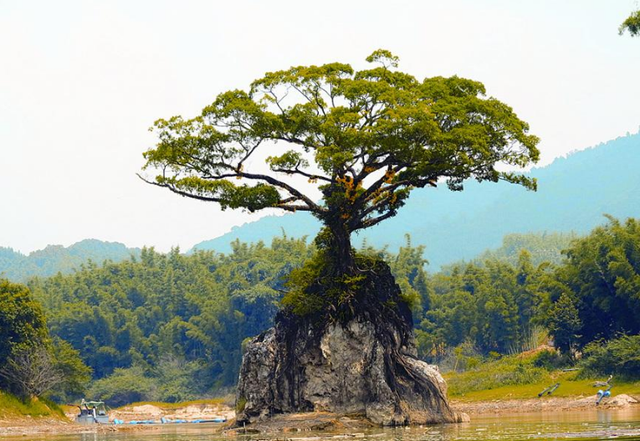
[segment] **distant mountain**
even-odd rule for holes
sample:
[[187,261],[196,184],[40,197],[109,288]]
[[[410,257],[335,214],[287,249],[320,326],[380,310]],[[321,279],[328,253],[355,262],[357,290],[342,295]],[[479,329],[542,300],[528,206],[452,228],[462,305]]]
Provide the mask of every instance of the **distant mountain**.
[[17,252],[10,248],[0,247],[0,278],[7,278],[13,281],[24,281],[29,278],[35,276],[47,277],[61,272],[68,273],[86,263],[90,260],[96,263],[100,264],[106,260],[117,262],[140,254],[140,248],[128,248],[123,244],[115,242],[105,242],[93,239],[87,239],[74,244],[66,248],[59,245],[50,245],[42,250],[35,251],[27,255]]
[[[436,189],[415,190],[397,216],[354,237],[356,246],[365,238],[368,244],[378,247],[387,246],[393,251],[405,243],[404,234],[411,234],[413,243],[427,245],[426,256],[434,270],[447,263],[463,259],[471,259],[485,250],[500,247],[502,239],[507,234],[551,231],[583,234],[605,221],[603,214],[610,214],[620,218],[640,216],[640,133],[619,138],[556,160],[546,167],[534,169],[529,174],[538,179],[538,192],[530,192],[513,184],[468,182],[463,192],[450,192],[442,184]],[[246,242],[270,241],[273,236],[286,232],[287,236],[299,237],[305,235],[314,237],[320,226],[318,221],[305,212],[281,216],[270,216],[234,229],[226,235],[197,244],[193,249],[212,249],[222,253],[230,251],[230,242],[236,239]]]

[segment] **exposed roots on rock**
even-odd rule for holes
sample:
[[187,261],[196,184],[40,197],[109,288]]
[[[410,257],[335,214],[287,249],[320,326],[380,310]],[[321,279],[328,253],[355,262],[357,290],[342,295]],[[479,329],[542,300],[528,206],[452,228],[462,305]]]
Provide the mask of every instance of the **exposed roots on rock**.
[[[463,417],[451,410],[446,397],[446,385],[437,368],[417,359],[413,336],[411,311],[401,298],[400,291],[387,265],[380,262],[366,276],[349,301],[306,316],[295,315],[289,310],[283,310],[276,317],[275,326],[251,341],[246,349],[240,373],[237,396],[237,419],[239,423],[254,422],[276,414],[312,411],[325,411],[341,414],[356,414],[364,416],[376,424],[393,425],[457,422]],[[309,290],[319,290],[323,287],[319,284],[309,286]]]

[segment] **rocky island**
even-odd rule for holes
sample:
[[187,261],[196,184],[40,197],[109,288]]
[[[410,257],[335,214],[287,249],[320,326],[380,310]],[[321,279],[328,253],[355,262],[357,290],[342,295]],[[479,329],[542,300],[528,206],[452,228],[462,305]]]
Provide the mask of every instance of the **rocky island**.
[[299,317],[286,310],[278,313],[275,326],[252,340],[246,347],[240,374],[237,395],[237,423],[256,422],[277,414],[310,411],[326,411],[338,414],[362,415],[375,424],[394,425],[454,422],[462,421],[465,415],[454,412],[447,401],[446,384],[436,367],[417,359],[412,330],[411,311],[400,295],[400,291],[386,265],[380,264],[385,271],[373,278],[370,285],[372,291],[362,293],[364,298],[354,317],[345,322],[333,321],[326,317]]

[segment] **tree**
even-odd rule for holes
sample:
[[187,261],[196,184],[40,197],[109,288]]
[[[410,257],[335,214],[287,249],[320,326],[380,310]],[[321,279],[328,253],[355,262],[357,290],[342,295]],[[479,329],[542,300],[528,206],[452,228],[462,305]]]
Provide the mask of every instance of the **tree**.
[[547,319],[547,323],[550,333],[553,335],[555,347],[565,353],[572,354],[576,346],[580,336],[578,335],[583,325],[580,319],[579,314],[574,301],[567,292],[561,294],[557,302],[552,305]]
[[[535,189],[535,180],[512,172],[497,170],[497,165],[523,166],[538,160],[537,137],[528,134],[529,127],[504,103],[485,96],[485,87],[479,82],[457,77],[434,77],[420,81],[408,74],[396,70],[398,58],[386,50],[376,50],[366,61],[380,65],[367,70],[355,71],[349,64],[333,63],[317,66],[301,66],[270,73],[252,83],[249,91],[233,90],[221,94],[194,119],[184,119],[179,116],[156,121],[154,125],[159,141],[156,146],[145,153],[145,169],[158,171],[155,179],[142,177],[145,181],[186,197],[219,203],[222,208],[243,208],[252,212],[267,208],[275,208],[287,211],[310,211],[326,226],[315,241],[325,254],[331,276],[358,274],[350,241],[351,233],[373,226],[395,215],[405,202],[411,190],[436,185],[444,179],[451,190],[462,190],[465,178],[495,182],[503,180]],[[313,189],[303,181],[318,185],[321,201],[314,200]],[[266,156],[267,169],[254,160],[262,154]]]
[[625,31],[629,31],[632,36],[636,36],[640,35],[640,10],[634,12],[623,22],[619,28],[619,34],[622,35]]
[[61,384],[64,380],[62,371],[58,369],[55,362],[48,349],[45,345],[39,345],[37,346],[28,346],[17,349],[13,353],[0,368],[0,377],[3,377],[11,386],[12,390],[16,392],[19,396],[26,398],[33,396],[40,396]]
[[[0,279],[0,366],[4,366],[19,351],[25,351],[45,344],[48,337],[48,332],[44,315],[40,306],[32,297],[28,287]],[[0,387],[11,389],[15,385],[5,376],[0,377]]]
[[640,295],[640,221],[630,218],[623,222],[607,215],[609,224],[594,229],[589,235],[575,241],[566,252],[567,259],[554,273],[553,281],[546,288],[553,303],[552,309],[559,303],[562,293],[567,293],[574,302],[581,325],[574,333],[580,335],[576,345],[581,347],[595,340],[603,339],[610,340],[621,334],[640,334]]
[[91,378],[92,369],[86,366],[83,362],[78,351],[71,346],[71,344],[55,336],[52,340],[52,346],[54,369],[59,373],[61,380],[57,386],[53,391],[53,398],[60,402],[69,402],[84,395],[85,389]]

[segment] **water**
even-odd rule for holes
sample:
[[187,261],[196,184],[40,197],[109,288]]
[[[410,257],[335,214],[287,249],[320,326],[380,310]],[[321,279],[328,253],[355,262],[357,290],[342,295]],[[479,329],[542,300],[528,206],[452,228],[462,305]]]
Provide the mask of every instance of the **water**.
[[361,433],[308,432],[227,436],[213,432],[218,430],[215,425],[208,424],[176,426],[160,426],[133,432],[91,433],[67,435],[28,436],[28,440],[67,441],[274,441],[339,441],[343,439],[374,441],[474,441],[492,440],[503,441],[530,440],[606,440],[613,439],[640,440],[640,407],[615,410],[588,410],[571,412],[567,411],[476,417],[470,423],[390,429],[376,429]]

